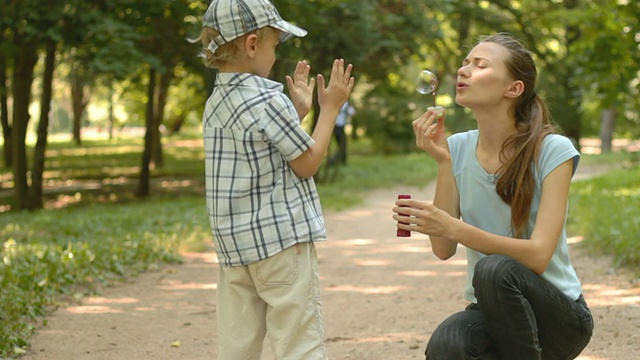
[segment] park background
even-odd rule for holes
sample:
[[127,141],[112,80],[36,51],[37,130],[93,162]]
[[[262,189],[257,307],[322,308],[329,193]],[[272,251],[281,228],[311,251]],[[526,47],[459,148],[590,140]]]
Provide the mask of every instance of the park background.
[[[168,0],[0,0],[0,118],[3,130],[0,169],[0,238],[4,260],[0,264],[0,357],[18,356],[26,350],[31,333],[55,306],[93,293],[97,285],[115,282],[169,262],[181,262],[181,252],[206,248],[212,242],[203,205],[203,156],[199,132],[202,109],[215,79],[215,71],[203,67],[199,45],[187,41],[197,37],[208,1]],[[479,36],[505,30],[515,35],[533,51],[539,70],[538,92],[549,102],[555,122],[583,153],[582,165],[604,167],[603,176],[575,185],[572,190],[572,215],[568,225],[595,253],[613,254],[615,265],[638,270],[640,247],[634,236],[640,233],[640,178],[639,161],[640,105],[640,3],[627,0],[524,0],[520,1],[388,0],[323,0],[313,1],[273,0],[283,17],[310,31],[307,37],[282,43],[271,78],[282,82],[300,58],[309,60],[313,73],[328,74],[332,60],[341,57],[354,64],[357,81],[351,101],[357,111],[350,124],[349,162],[344,167],[324,167],[317,178],[324,208],[338,210],[358,205],[370,190],[402,184],[417,186],[429,182],[435,176],[435,164],[415,148],[410,121],[435,102],[446,107],[448,131],[457,132],[475,127],[471,115],[453,103],[456,69]],[[441,84],[435,95],[416,93],[416,76],[424,68],[438,75]],[[303,124],[311,131],[318,111],[317,105]]]

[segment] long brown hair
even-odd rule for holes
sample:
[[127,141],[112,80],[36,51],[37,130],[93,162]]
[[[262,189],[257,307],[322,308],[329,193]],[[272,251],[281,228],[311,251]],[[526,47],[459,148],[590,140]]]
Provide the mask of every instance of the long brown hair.
[[547,106],[542,98],[535,91],[537,71],[531,52],[526,49],[521,42],[509,34],[505,33],[499,33],[481,39],[481,42],[489,42],[501,45],[509,51],[510,55],[504,62],[513,80],[521,80],[524,84],[524,92],[518,99],[513,109],[516,125],[517,133],[507,138],[502,147],[500,157],[503,164],[499,171],[496,186],[496,190],[501,199],[511,207],[511,226],[515,237],[524,238],[529,236],[527,230],[532,201],[535,189],[534,168],[538,163],[540,150],[543,139],[550,134],[556,133],[556,128],[551,122],[551,117]]

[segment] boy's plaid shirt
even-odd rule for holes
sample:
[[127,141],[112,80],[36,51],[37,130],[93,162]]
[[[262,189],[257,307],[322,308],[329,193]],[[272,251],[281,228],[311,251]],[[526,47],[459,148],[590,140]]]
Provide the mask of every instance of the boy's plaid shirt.
[[206,186],[206,205],[220,263],[226,266],[247,265],[267,258],[297,243],[327,240],[320,203],[313,178],[305,179],[297,177],[287,162],[297,158],[315,142],[300,125],[300,120],[291,101],[283,92],[282,84],[249,73],[218,73],[214,90],[206,104],[203,119]]

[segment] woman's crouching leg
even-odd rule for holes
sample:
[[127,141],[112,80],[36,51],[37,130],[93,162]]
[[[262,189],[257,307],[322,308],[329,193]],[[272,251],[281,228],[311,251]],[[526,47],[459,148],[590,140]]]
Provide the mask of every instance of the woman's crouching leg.
[[484,317],[475,304],[471,304],[463,311],[453,314],[442,322],[436,329],[429,340],[425,353],[427,360],[456,360],[479,359],[498,359],[489,330]]

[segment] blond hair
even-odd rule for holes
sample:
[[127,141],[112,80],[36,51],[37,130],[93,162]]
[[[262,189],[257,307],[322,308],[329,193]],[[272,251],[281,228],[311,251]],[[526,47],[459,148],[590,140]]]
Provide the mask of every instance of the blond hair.
[[208,48],[209,43],[213,41],[219,34],[216,30],[210,27],[203,27],[199,36],[191,42],[200,42],[203,46],[202,56],[205,60],[205,65],[214,69],[234,61],[239,55],[242,49],[237,45],[242,41],[250,34],[254,34],[258,35],[258,42],[272,34],[279,36],[279,30],[268,26],[248,33],[232,41],[218,47],[215,52],[211,52]]

